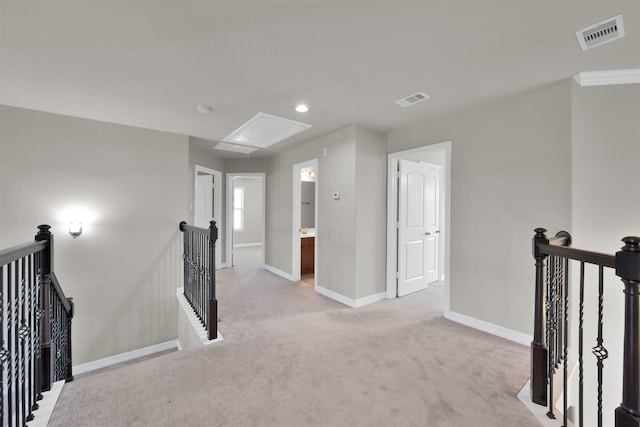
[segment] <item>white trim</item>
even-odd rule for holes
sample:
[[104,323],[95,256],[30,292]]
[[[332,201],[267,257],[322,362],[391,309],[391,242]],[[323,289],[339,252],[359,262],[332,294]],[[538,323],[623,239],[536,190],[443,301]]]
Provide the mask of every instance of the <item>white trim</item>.
[[556,419],[551,419],[547,416],[548,408],[544,406],[533,403],[530,392],[530,378],[517,395],[518,399],[524,404],[534,417],[536,417],[543,427],[558,427],[558,419],[562,418],[561,410],[556,413]]
[[[195,166],[193,208],[193,213],[192,217],[194,226],[195,224],[195,204],[197,180],[198,172],[202,172],[206,174],[213,175],[214,179],[214,210],[213,215],[218,227],[218,242],[224,242],[226,233],[223,233],[222,228],[223,221],[222,220],[222,190],[224,187],[222,179],[222,172],[202,166],[196,164]],[[216,269],[223,268],[223,263],[221,255],[216,257]],[[229,261],[225,259],[224,265]],[[229,256],[227,252],[227,257]]]
[[529,346],[533,338],[532,336],[494,324],[455,312],[447,310],[448,311],[444,311],[444,317],[450,320],[482,331],[508,340],[522,345]]
[[[262,183],[262,221],[261,225],[262,233],[262,242],[259,243],[264,247],[265,242],[266,230],[266,173],[226,173],[226,180],[227,186],[226,199],[227,211],[226,226],[227,230],[233,230],[233,197],[234,182],[235,178],[260,178]],[[231,267],[233,264],[233,247],[240,247],[233,244],[233,231],[232,231],[226,241],[226,263],[225,267]],[[263,249],[261,263],[265,264],[265,252]]]
[[43,393],[43,399],[38,402],[38,409],[33,412],[34,419],[28,423],[29,427],[45,427],[47,426],[65,382],[63,379],[52,384],[51,390]]
[[357,308],[377,302],[381,300],[386,299],[386,292],[382,292],[375,294],[355,300],[355,304],[354,307]]
[[295,281],[292,275],[276,268],[270,265],[263,265],[263,269],[264,269],[272,273],[282,277],[290,281]]
[[387,177],[388,181],[387,198],[387,263],[386,298],[397,298],[397,249],[396,228],[397,222],[395,216],[398,201],[396,184],[398,164],[400,159],[408,158],[419,154],[437,151],[445,151],[445,173],[443,177],[445,184],[444,198],[445,206],[445,214],[441,221],[441,229],[444,235],[445,253],[445,268],[443,286],[444,290],[443,311],[447,312],[450,307],[450,259],[451,237],[451,141],[440,143],[388,154],[388,170]]
[[316,175],[315,208],[315,223],[314,258],[314,264],[316,267],[314,273],[315,284],[319,282],[318,271],[318,235],[319,231],[318,198],[319,190],[318,192],[319,181],[318,158],[293,165],[292,178],[293,183],[292,190],[292,226],[291,230],[292,234],[292,275],[294,281],[299,281],[301,276],[300,270],[301,248],[301,236],[300,232],[301,226],[301,170],[310,167],[314,168]]
[[175,348],[177,348],[177,340],[173,340],[157,344],[120,354],[82,364],[73,366],[73,374],[76,375],[95,370],[149,355]]
[[383,292],[365,297],[355,300],[342,295],[334,291],[316,285],[314,290],[318,293],[343,304],[353,308],[357,308],[382,300],[386,298],[386,292]]
[[581,87],[590,86],[619,85],[620,84],[636,84],[640,83],[640,69],[624,69],[622,70],[611,70],[587,72],[581,72],[573,76],[574,79]]
[[249,243],[237,244],[233,244],[234,249],[235,248],[250,247],[257,247],[262,246],[262,244],[261,242],[257,242],[255,243]]
[[[217,331],[217,339],[209,340],[206,328],[202,324],[196,315],[195,312],[184,295],[184,287],[179,287],[175,292],[181,307],[187,316],[195,332],[198,336],[202,345],[207,345],[225,340],[220,333],[220,331]],[[177,340],[177,346],[178,350],[183,350],[179,340]]]

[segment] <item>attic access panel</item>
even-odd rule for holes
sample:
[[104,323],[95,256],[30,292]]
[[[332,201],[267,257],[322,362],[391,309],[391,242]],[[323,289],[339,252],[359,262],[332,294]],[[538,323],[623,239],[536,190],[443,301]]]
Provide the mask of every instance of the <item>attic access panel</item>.
[[311,127],[312,125],[265,113],[260,112],[246,122],[233,132],[223,139],[222,141],[262,148],[266,148],[295,135]]

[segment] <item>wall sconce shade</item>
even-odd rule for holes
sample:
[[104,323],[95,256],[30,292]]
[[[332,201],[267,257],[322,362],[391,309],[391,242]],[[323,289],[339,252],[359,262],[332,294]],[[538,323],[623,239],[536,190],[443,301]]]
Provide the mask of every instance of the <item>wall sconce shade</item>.
[[74,239],[82,234],[83,229],[82,222],[78,220],[73,220],[73,221],[69,223],[69,233]]

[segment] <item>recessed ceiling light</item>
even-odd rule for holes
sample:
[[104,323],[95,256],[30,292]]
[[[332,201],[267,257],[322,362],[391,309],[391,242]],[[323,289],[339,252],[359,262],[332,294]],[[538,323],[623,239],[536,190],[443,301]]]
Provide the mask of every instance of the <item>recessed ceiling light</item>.
[[309,110],[309,109],[306,105],[302,104],[299,104],[295,109],[296,111],[301,113],[308,112]]
[[200,105],[196,106],[197,111],[202,114],[205,114],[210,112],[213,111],[213,108],[209,106],[205,105]]
[[254,152],[258,150],[258,148],[239,145],[231,144],[223,142],[218,142],[212,149],[228,151],[239,153],[248,154]]

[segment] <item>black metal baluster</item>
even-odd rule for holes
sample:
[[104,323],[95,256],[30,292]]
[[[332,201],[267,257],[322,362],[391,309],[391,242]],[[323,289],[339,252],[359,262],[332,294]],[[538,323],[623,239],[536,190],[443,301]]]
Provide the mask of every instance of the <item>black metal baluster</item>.
[[579,313],[579,327],[578,348],[579,356],[578,354],[579,376],[579,409],[579,427],[584,427],[584,406],[583,408],[584,394],[583,383],[584,377],[583,354],[584,340],[583,342],[584,334],[584,290],[585,278],[584,280],[585,263],[581,261],[580,266]]
[[555,256],[550,256],[548,269],[549,273],[548,291],[547,295],[548,303],[547,327],[549,340],[548,345],[548,353],[549,357],[548,366],[549,395],[548,400],[548,411],[547,416],[552,419],[555,419],[553,404],[554,398],[554,385],[553,381],[555,372],[555,353],[556,327],[555,323],[556,319],[555,314],[555,286],[556,268],[555,266],[557,261]]
[[[42,393],[43,389],[42,371],[41,369],[42,363],[42,339],[41,337],[42,325],[41,321],[44,314],[42,294],[43,274],[42,270],[43,256],[44,256],[43,252],[38,252],[36,260],[36,281],[35,294],[36,302],[35,325],[36,330],[34,335],[35,343],[34,351],[35,351],[35,389],[37,394],[36,401],[44,399]],[[34,410],[40,406],[36,403],[34,405]]]
[[603,345],[603,294],[604,290],[603,283],[603,266],[599,266],[599,279],[598,318],[598,328],[597,345],[593,349],[593,353],[596,357],[598,370],[597,374],[598,378],[597,395],[598,427],[602,427],[602,394],[603,372],[603,362],[608,356],[608,351]]
[[26,284],[25,277],[26,261],[24,257],[20,261],[19,292],[18,307],[20,322],[20,326],[18,331],[20,346],[18,350],[19,366],[19,379],[20,377],[19,389],[20,403],[19,420],[24,421],[27,415],[26,410],[26,389],[25,385],[26,375],[26,352],[25,348],[28,331],[26,325],[25,310]]
[[10,420],[14,412],[13,401],[14,392],[13,387],[14,382],[13,361],[12,355],[14,350],[13,343],[13,297],[12,293],[13,281],[13,264],[9,263],[7,266],[7,313],[7,336],[8,358],[7,381],[7,412]]
[[563,267],[563,298],[564,302],[563,313],[563,357],[563,427],[568,427],[568,343],[569,321],[569,288],[568,286],[569,280],[568,259],[564,258]]
[[4,316],[5,294],[4,290],[5,282],[4,275],[5,273],[4,266],[0,266],[0,392],[3,392],[0,396],[0,424],[4,426],[5,425],[4,398],[4,367],[8,353],[4,345],[4,335],[5,323]]

